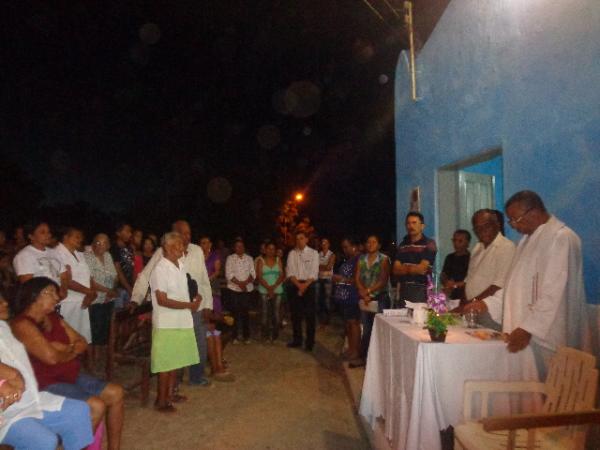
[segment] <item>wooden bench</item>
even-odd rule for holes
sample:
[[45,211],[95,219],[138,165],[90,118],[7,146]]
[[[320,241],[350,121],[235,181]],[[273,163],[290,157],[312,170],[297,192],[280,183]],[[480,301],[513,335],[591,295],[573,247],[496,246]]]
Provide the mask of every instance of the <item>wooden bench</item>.
[[141,305],[132,314],[127,310],[114,311],[111,318],[106,365],[106,377],[107,381],[113,381],[117,367],[121,365],[137,365],[139,369],[139,376],[123,386],[126,391],[130,391],[140,387],[141,391],[141,405],[146,406],[149,397],[150,383],[150,355],[152,332],[151,316],[152,304],[148,302]]

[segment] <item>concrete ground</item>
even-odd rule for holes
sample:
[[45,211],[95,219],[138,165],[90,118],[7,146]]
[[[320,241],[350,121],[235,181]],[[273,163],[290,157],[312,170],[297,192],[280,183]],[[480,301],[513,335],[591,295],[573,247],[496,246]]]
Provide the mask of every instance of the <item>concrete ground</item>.
[[[126,400],[126,421],[122,443],[123,450],[148,449],[171,449],[184,450],[207,449],[221,450],[238,449],[286,449],[361,450],[371,448],[355,411],[351,386],[346,377],[339,356],[342,345],[341,328],[339,323],[317,331],[317,343],[312,353],[286,348],[289,326],[275,345],[253,342],[249,345],[228,345],[225,356],[237,378],[233,383],[214,382],[208,387],[191,387],[184,384],[180,391],[189,398],[188,402],[177,405],[178,411],[170,416],[155,412],[151,406],[142,409],[135,394],[129,395]],[[155,400],[155,377],[152,382],[151,403]]]

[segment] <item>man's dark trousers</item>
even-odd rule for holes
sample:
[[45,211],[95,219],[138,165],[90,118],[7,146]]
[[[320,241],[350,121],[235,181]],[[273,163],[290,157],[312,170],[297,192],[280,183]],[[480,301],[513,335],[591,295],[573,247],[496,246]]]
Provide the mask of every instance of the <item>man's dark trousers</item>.
[[302,327],[302,321],[304,320],[306,324],[306,338],[304,342],[306,350],[313,350],[315,339],[316,315],[316,284],[314,281],[305,291],[303,295],[299,296],[297,287],[290,283],[289,290],[290,306],[293,329],[293,343],[301,346],[303,342]]

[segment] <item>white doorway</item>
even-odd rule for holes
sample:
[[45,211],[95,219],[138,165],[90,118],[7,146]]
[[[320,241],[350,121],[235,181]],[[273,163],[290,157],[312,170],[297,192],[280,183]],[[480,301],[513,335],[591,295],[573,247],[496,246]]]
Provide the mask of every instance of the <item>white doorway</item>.
[[458,228],[466,229],[471,231],[471,218],[476,211],[484,208],[495,209],[495,188],[496,176],[479,173],[467,172],[461,169],[458,173],[458,199],[459,219]]
[[503,166],[501,149],[492,149],[470,158],[439,168],[437,172],[436,225],[436,234],[438,249],[438,257],[436,263],[437,274],[440,273],[446,255],[453,252],[451,240],[454,231],[458,229],[465,229],[472,233],[471,249],[478,240],[472,231],[471,218],[474,212],[483,208],[495,209],[503,211]]

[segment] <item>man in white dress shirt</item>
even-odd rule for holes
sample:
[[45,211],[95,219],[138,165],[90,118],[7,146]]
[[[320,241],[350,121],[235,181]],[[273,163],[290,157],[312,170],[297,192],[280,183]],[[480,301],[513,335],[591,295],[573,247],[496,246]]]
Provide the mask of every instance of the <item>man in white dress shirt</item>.
[[315,340],[316,308],[316,283],[319,273],[319,255],[317,251],[307,246],[308,236],[301,231],[296,233],[296,247],[288,254],[286,272],[289,282],[289,293],[291,316],[293,327],[293,340],[287,344],[290,348],[302,346],[303,341],[302,328],[302,321],[306,321],[306,337],[304,343],[305,351],[312,351]]
[[503,331],[510,333],[507,339],[509,352],[517,352],[531,345],[541,379],[545,379],[549,360],[559,346],[581,347],[581,327],[585,301],[582,267],[581,242],[576,233],[547,211],[540,197],[533,191],[522,191],[513,195],[506,203],[507,222],[523,236],[518,245],[504,291]]
[[[179,233],[183,237],[184,249],[184,266],[186,271],[196,283],[198,287],[198,292],[201,298],[201,304],[199,310],[191,312],[194,324],[194,329],[200,357],[200,363],[189,367],[189,380],[192,385],[206,386],[210,382],[203,376],[207,357],[206,327],[205,322],[213,308],[213,302],[212,291],[204,260],[204,254],[201,248],[191,242],[191,229],[189,223],[183,219],[172,224],[172,231]],[[158,262],[162,257],[162,249],[159,247],[138,277],[132,290],[131,303],[134,306],[141,304],[144,300],[148,290],[151,273]]]
[[244,243],[241,239],[237,239],[234,243],[233,249],[234,253],[228,256],[225,265],[225,275],[227,282],[227,287],[230,291],[230,302],[234,313],[235,323],[233,330],[233,344],[239,343],[238,338],[239,333],[238,329],[242,326],[242,331],[243,339],[246,344],[250,344],[249,312],[251,293],[254,289],[254,281],[256,277],[254,259],[245,253],[245,247]]
[[515,251],[515,244],[501,234],[500,229],[501,225],[495,212],[489,209],[483,209],[476,212],[472,218],[473,229],[479,240],[472,251],[465,283],[466,298],[470,303],[465,306],[464,311],[475,311],[479,313],[478,322],[482,325],[497,330],[501,330],[502,314],[502,293]]

